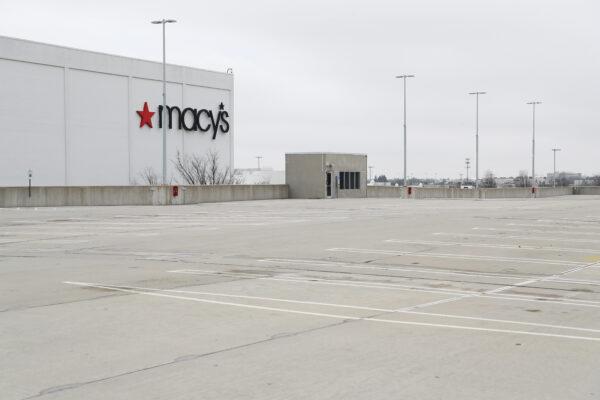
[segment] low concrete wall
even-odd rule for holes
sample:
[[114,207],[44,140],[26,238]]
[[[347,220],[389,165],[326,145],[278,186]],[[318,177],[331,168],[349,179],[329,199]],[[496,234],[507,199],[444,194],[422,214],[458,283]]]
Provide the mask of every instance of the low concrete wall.
[[152,205],[193,204],[207,202],[241,201],[250,200],[283,199],[288,198],[288,185],[215,185],[213,186],[178,186],[178,196],[173,196],[172,186],[107,186],[73,187],[31,187],[31,198],[26,187],[0,187],[0,207],[41,207],[64,206],[101,206],[124,205]]
[[557,196],[572,195],[577,194],[574,189],[576,188],[572,187],[558,187],[556,188],[540,188],[539,187],[538,192],[536,197],[552,197]]
[[600,186],[584,186],[580,187],[574,187],[574,194],[581,195],[600,195]]
[[[420,187],[410,187],[410,196],[408,188],[388,186],[368,186],[367,191],[367,197],[376,198],[398,198],[421,199],[433,199],[437,198],[446,199],[491,199],[514,198],[533,198],[531,188],[496,188],[474,189],[442,188]],[[569,195],[575,194],[572,187],[561,187],[559,188],[537,188],[535,197],[547,197]],[[600,194],[600,187],[599,189],[597,194]]]
[[382,186],[369,185],[367,188],[367,198],[403,198],[404,196],[405,188],[398,186]]

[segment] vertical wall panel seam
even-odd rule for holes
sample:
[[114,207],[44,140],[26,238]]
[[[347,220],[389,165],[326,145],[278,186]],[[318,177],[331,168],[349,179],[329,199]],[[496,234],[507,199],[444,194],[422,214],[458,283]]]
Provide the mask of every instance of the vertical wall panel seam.
[[232,115],[231,115],[230,138],[230,170],[232,174],[235,170],[234,154],[235,124],[236,119],[235,116],[234,103],[234,99],[232,95],[234,87],[234,78],[232,73],[231,77],[232,81],[232,86],[229,91],[229,99],[230,107]]
[[[181,106],[182,110],[186,108],[185,107],[184,101],[185,97],[184,93],[186,85],[185,80],[181,83]],[[183,131],[181,134],[182,138],[181,141],[182,155],[186,154],[185,147],[185,135]]]
[[66,65],[63,68],[63,117],[64,139],[64,185],[68,186],[69,183],[68,178],[68,156],[69,158],[68,149],[68,127],[69,123],[68,106],[68,83],[69,69]]
[[133,184],[132,179],[133,181],[132,170],[132,153],[131,155],[132,148],[131,125],[131,118],[130,114],[133,110],[132,99],[131,92],[132,94],[132,77],[130,74],[128,77],[128,97],[127,104],[128,102],[127,118],[127,123],[128,145],[128,167],[129,185]]

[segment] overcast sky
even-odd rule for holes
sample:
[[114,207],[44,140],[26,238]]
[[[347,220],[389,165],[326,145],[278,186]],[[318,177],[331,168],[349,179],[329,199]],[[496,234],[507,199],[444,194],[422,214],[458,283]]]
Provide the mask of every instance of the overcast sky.
[[314,1],[226,1],[88,0],[0,1],[1,35],[159,61],[162,57],[160,28],[149,23],[152,18],[176,18],[179,23],[168,26],[167,49],[169,63],[223,71],[231,66],[235,75],[235,123],[236,167],[255,167],[254,156],[263,155],[263,165],[284,169],[284,152],[323,151],[367,153],[375,174],[402,176],[402,83],[393,76],[409,72],[417,77],[408,81],[408,174],[416,176],[458,177],[464,170],[464,157],[475,157],[475,99],[467,92],[484,89],[488,94],[480,98],[480,171],[491,170],[498,176],[514,175],[524,169],[531,172],[531,106],[524,104],[531,100],[544,101],[537,109],[537,174],[552,172],[552,147],[563,148],[558,157],[558,169],[593,174],[600,173],[600,0],[508,0]]

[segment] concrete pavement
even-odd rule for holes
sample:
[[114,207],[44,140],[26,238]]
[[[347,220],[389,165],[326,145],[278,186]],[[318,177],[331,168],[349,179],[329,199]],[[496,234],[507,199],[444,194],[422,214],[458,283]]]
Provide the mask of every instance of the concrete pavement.
[[546,199],[405,201],[390,199],[323,200],[277,200],[168,207],[128,207],[0,209],[0,399],[379,399],[402,398],[431,399],[588,399],[600,397],[600,222],[600,196],[567,196]]

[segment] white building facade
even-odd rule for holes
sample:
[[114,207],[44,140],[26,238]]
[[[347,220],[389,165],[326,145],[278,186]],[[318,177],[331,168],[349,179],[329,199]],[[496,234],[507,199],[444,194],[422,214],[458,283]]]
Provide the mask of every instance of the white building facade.
[[[0,37],[0,186],[23,186],[27,184],[27,171],[32,170],[32,183],[36,186],[91,186],[143,184],[143,172],[150,169],[160,177],[162,172],[162,119],[159,112],[162,101],[162,63],[153,62],[9,38]],[[233,75],[167,64],[167,177],[169,181],[183,183],[173,163],[178,153],[202,157],[211,152],[218,155],[220,168],[234,170],[233,130]]]

